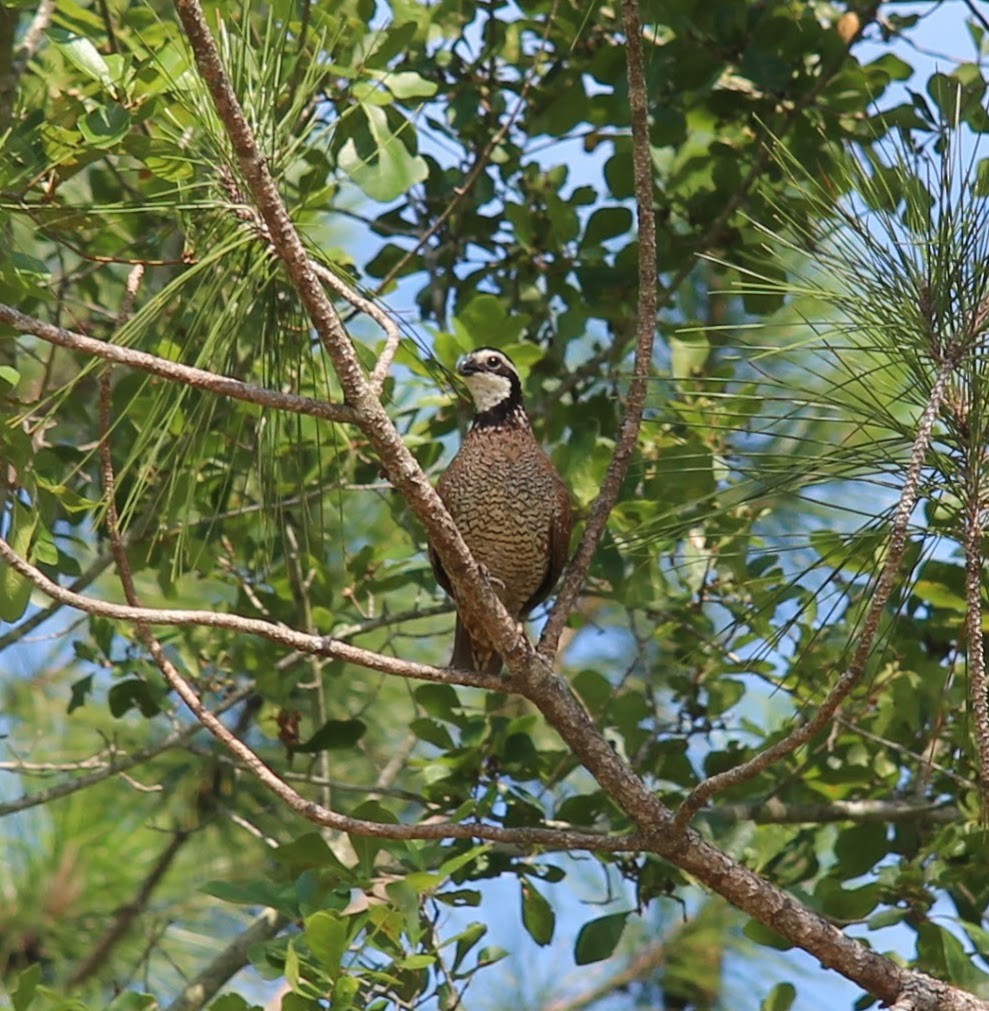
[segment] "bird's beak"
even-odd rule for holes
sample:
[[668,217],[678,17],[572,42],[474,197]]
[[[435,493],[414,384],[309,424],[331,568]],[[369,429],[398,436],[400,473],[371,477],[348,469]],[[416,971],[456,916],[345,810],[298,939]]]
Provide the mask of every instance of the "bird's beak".
[[470,356],[463,356],[458,360],[456,368],[458,375],[465,377],[474,374],[479,371],[478,367]]

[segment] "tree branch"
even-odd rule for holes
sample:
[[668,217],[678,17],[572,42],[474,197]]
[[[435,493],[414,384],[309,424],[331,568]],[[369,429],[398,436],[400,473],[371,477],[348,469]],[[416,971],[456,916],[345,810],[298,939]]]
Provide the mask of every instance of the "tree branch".
[[153,374],[170,381],[261,406],[343,423],[354,422],[354,414],[348,407],[255,386],[239,380],[178,363],[141,351],[112,344],[65,329],[24,314],[9,305],[0,303],[0,323],[6,323],[20,332],[32,334],[49,343]]
[[710,822],[731,824],[753,822],[757,824],[822,824],[844,822],[893,824],[918,821],[927,824],[949,824],[963,820],[962,812],[954,805],[933,801],[885,801],[881,800],[837,801],[815,804],[790,804],[773,797],[758,802],[721,805],[700,813]]
[[979,775],[983,806],[983,810],[989,810],[989,681],[986,670],[983,629],[982,585],[984,564],[982,554],[983,524],[982,518],[983,510],[980,476],[984,463],[984,446],[973,447],[966,456],[976,458],[966,460],[966,497],[964,523],[965,589],[966,607],[965,624],[967,640],[966,649],[969,696],[977,746]]
[[[259,756],[231,732],[202,702],[199,697],[159,648],[154,658],[171,686],[196,717],[263,784],[298,814],[314,823],[350,833],[400,839],[477,838],[520,845],[630,852],[640,846],[642,840],[632,835],[608,836],[579,830],[503,829],[497,826],[439,822],[421,826],[384,824],[340,815],[302,797],[263,762]],[[326,650],[327,640],[254,619],[205,611],[174,611],[112,604],[64,591],[19,556],[0,537],[0,556],[43,591],[80,610],[141,625],[204,625],[259,635],[303,651],[333,656],[342,644],[334,643]],[[385,663],[374,669],[427,679],[504,690],[504,679],[443,670],[397,660],[395,671],[385,670],[392,658],[380,657]],[[347,653],[368,653],[351,647],[344,647]]]
[[714,794],[747,781],[809,741],[829,725],[838,709],[862,679],[872,654],[882,615],[892,592],[906,546],[910,519],[918,499],[923,468],[931,440],[933,425],[940,411],[951,376],[959,364],[958,353],[947,356],[942,362],[919,422],[910,460],[891,525],[890,543],[884,563],[871,594],[861,633],[850,663],[813,716],[786,736],[748,761],[706,779],[690,792],[677,811],[674,823],[675,831],[683,830],[697,812]]
[[64,589],[31,564],[16,554],[6,540],[0,538],[0,557],[52,599],[86,613],[137,624],[213,627],[260,637],[303,653],[329,657],[401,677],[503,691],[506,682],[503,678],[462,671],[454,671],[402,660],[355,647],[332,638],[299,632],[286,626],[258,619],[212,611],[149,608],[111,603]]
[[599,543],[625,480],[637,443],[644,407],[656,329],[657,297],[657,258],[651,151],[649,141],[648,94],[645,76],[638,0],[623,0],[622,9],[626,38],[626,58],[629,92],[634,186],[638,227],[638,300],[636,322],[636,345],[632,380],[625,402],[625,410],[613,453],[579,545],[565,572],[561,586],[542,633],[539,648],[544,657],[551,658],[555,653],[564,627],[574,609]]
[[249,962],[248,954],[251,947],[274,937],[291,922],[288,917],[271,908],[267,908],[199,973],[194,980],[187,984],[173,1002],[168,1005],[165,1011],[197,1011],[208,1003],[225,983]]

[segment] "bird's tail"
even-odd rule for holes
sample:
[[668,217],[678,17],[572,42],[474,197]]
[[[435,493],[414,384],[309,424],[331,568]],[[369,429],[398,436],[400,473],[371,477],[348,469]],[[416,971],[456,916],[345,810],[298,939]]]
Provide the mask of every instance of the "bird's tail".
[[474,640],[458,615],[456,622],[454,648],[450,666],[457,669],[474,671],[483,674],[496,675],[501,672],[503,662],[501,656],[487,643],[481,644]]

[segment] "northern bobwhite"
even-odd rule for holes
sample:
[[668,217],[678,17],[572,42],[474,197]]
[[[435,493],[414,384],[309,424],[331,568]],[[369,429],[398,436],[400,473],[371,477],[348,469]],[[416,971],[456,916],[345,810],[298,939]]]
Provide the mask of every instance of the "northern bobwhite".
[[[567,558],[572,522],[570,493],[547,455],[535,439],[524,407],[519,374],[509,357],[494,348],[482,347],[463,357],[456,365],[475,403],[475,419],[456,456],[438,482],[437,491],[455,521],[475,560],[486,572],[494,590],[513,618],[521,619],[548,596],[559,577]],[[481,628],[468,628],[458,612],[451,667],[491,674],[499,673],[503,661]],[[452,586],[432,546],[428,552],[437,581],[455,599]]]

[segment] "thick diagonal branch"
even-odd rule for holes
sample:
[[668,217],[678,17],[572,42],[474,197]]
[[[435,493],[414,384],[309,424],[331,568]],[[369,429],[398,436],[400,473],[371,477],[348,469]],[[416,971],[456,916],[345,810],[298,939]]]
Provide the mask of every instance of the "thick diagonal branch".
[[521,668],[532,661],[532,649],[478,568],[453,521],[416,460],[402,440],[363,369],[337,311],[324,290],[233,89],[198,0],[175,0],[175,7],[191,47],[200,76],[204,80],[232,146],[242,174],[270,237],[271,245],[284,264],[287,273],[332,364],[355,421],[375,451],[389,479],[422,523],[452,582],[460,607],[487,632],[510,667]]

